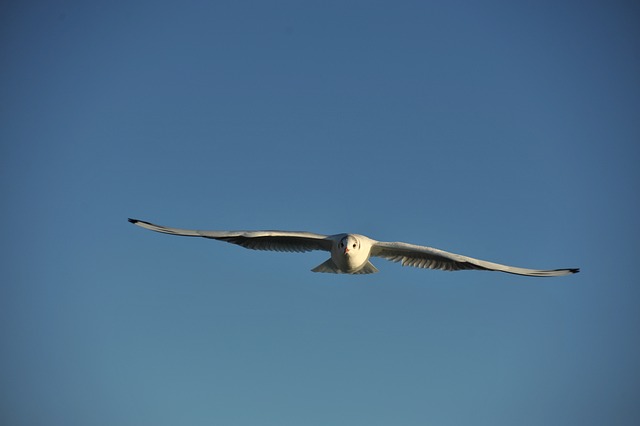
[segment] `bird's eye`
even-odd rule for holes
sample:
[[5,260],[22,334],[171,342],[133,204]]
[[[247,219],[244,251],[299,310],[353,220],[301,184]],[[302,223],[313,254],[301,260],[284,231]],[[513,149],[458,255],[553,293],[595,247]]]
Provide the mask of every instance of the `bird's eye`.
[[345,245],[344,244],[343,242],[340,242],[340,246],[341,248]]
[[354,242],[353,247],[354,248],[356,248],[356,244]]

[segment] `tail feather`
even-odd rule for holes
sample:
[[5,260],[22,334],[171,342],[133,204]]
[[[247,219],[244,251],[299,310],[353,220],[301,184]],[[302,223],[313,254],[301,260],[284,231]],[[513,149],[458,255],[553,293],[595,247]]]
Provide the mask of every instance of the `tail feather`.
[[366,262],[364,266],[356,271],[350,272],[346,272],[338,268],[335,264],[331,258],[326,261],[311,270],[311,271],[315,272],[330,273],[342,274],[346,273],[351,274],[366,274],[377,273],[378,269],[369,261]]
[[334,273],[338,274],[345,273],[339,269],[332,260],[330,257],[328,260],[319,265],[312,269],[310,270],[313,272],[330,273]]

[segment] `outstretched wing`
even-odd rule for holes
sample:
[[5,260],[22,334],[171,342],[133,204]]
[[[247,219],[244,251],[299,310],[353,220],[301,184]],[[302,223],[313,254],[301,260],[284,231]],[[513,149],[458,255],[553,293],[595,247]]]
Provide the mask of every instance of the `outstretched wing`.
[[371,256],[381,257],[394,262],[400,262],[404,266],[452,271],[463,270],[484,270],[497,271],[520,275],[544,277],[566,275],[579,272],[578,268],[548,270],[541,270],[516,267],[490,262],[448,252],[430,247],[414,245],[400,242],[374,242],[371,252]]
[[201,237],[219,240],[242,246],[249,249],[260,250],[267,250],[285,252],[306,252],[316,250],[331,251],[332,241],[325,235],[303,232],[277,231],[210,231],[182,229],[166,227],[135,219],[127,219],[132,223],[141,227],[158,232],[182,236]]

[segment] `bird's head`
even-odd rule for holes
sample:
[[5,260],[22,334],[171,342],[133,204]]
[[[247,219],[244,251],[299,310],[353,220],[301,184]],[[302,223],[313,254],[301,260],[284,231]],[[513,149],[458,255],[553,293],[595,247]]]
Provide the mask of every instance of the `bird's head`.
[[352,235],[348,235],[341,239],[338,246],[340,250],[345,256],[349,256],[353,255],[359,251],[360,247],[360,241]]

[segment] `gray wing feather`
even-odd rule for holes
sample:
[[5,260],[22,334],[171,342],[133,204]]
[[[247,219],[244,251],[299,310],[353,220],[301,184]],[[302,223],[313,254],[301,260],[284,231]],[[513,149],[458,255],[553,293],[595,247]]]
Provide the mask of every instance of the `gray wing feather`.
[[414,245],[400,242],[375,242],[371,251],[371,256],[380,257],[395,262],[399,262],[404,266],[452,271],[463,270],[484,270],[497,271],[519,275],[544,277],[565,275],[580,272],[577,268],[546,270],[530,269],[510,266],[486,261],[452,253],[430,247]]
[[212,231],[181,229],[162,226],[135,219],[128,219],[131,223],[150,230],[163,233],[182,236],[199,237],[214,239],[231,243],[250,249],[257,250],[265,250],[285,252],[306,252],[316,250],[330,251],[332,242],[326,235],[317,234],[306,232],[278,231]]

